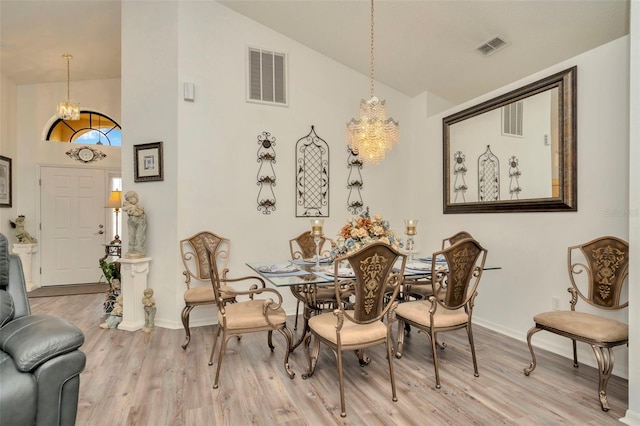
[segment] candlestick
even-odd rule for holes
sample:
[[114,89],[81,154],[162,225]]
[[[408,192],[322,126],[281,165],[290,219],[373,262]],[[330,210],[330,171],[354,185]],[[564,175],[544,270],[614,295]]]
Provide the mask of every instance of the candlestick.
[[324,219],[311,219],[311,223],[312,229],[311,233],[314,238],[314,240],[316,251],[316,265],[312,269],[317,271],[321,270],[319,259],[321,254],[319,253],[321,238],[323,235],[323,227]]

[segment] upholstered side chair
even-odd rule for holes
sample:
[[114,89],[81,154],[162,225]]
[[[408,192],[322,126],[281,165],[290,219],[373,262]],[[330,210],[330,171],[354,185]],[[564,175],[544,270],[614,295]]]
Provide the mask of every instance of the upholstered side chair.
[[[598,394],[602,410],[607,412],[610,408],[606,392],[608,382],[614,366],[614,347],[628,344],[628,325],[612,318],[602,315],[607,311],[615,311],[628,307],[628,301],[621,302],[623,291],[623,287],[628,280],[629,254],[629,246],[626,241],[612,236],[603,236],[582,244],[569,247],[567,253],[568,271],[571,284],[567,291],[571,294],[570,310],[551,311],[537,314],[533,318],[535,325],[528,331],[527,340],[532,359],[530,366],[524,369],[524,373],[527,377],[536,367],[536,359],[531,342],[532,336],[536,333],[543,330],[571,339],[573,347],[573,364],[577,369],[578,365],[576,341],[589,344],[595,353],[599,374]],[[594,313],[576,311],[576,305],[580,298],[597,311]]]
[[[216,255],[207,248],[210,261],[210,278],[215,301],[218,308],[218,325],[216,329],[209,365],[213,365],[213,360],[216,349],[218,337],[222,334],[221,346],[219,351],[213,389],[218,388],[222,362],[228,341],[232,337],[239,337],[243,334],[267,331],[268,335],[268,345],[273,353],[272,332],[277,330],[285,337],[287,345],[284,351],[284,368],[289,377],[293,379],[295,374],[291,369],[288,361],[292,346],[293,336],[286,324],[286,313],[282,307],[282,296],[277,290],[266,287],[265,282],[258,276],[248,276],[237,278],[228,278],[220,274],[216,259]],[[228,304],[222,291],[224,287],[230,296],[235,298],[243,296],[250,300],[238,300],[234,303]],[[226,284],[242,282],[253,283],[247,290],[238,290]],[[263,298],[258,298],[254,296],[263,296]]]
[[[184,293],[185,306],[180,314],[186,335],[182,348],[186,349],[190,342],[191,335],[189,324],[190,313],[195,307],[205,305],[212,305],[216,303],[210,281],[210,266],[207,250],[215,254],[218,265],[222,268],[219,272],[225,277],[228,272],[228,265],[230,250],[230,240],[208,231],[202,231],[180,241],[181,256],[184,267],[183,273],[187,289]],[[226,286],[221,289],[221,294],[225,303],[235,303],[235,297],[230,294]]]
[[[393,347],[391,326],[394,321],[393,313],[399,303],[396,299],[403,277],[406,260],[406,256],[398,252],[385,243],[375,242],[364,247],[353,253],[337,259],[334,264],[334,292],[337,300],[346,286],[350,286],[355,296],[353,308],[348,310],[341,304],[332,312],[327,312],[311,317],[309,324],[310,332],[305,336],[304,346],[308,363],[307,372],[303,375],[304,379],[311,377],[316,369],[321,342],[331,348],[336,355],[341,405],[341,416],[346,417],[342,351],[358,351],[361,364],[365,365],[369,362],[364,355],[364,349],[383,343],[386,347],[393,401],[397,401],[393,363]],[[340,266],[343,262],[348,263],[354,274],[354,278],[339,278]],[[391,286],[394,290],[392,297],[386,299],[384,290]],[[313,348],[309,347],[313,339]]]
[[[441,389],[438,358],[437,346],[444,350],[446,344],[437,342],[438,333],[465,328],[468,335],[475,377],[479,376],[472,330],[472,313],[487,254],[487,250],[480,245],[476,240],[469,238],[459,241],[441,251],[433,253],[432,262],[432,295],[425,300],[410,301],[400,304],[396,310],[396,316],[398,320],[398,340],[396,356],[401,358],[404,341],[403,327],[408,324],[424,331],[430,339],[435,372],[436,388]],[[437,256],[445,256],[447,267],[435,265]]]

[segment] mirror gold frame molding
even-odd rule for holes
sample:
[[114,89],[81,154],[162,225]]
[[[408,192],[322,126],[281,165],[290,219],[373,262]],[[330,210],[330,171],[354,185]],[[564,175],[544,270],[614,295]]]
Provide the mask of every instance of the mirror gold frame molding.
[[[577,211],[577,67],[570,68],[490,100],[443,118],[443,214],[468,213],[524,212]],[[486,119],[492,111],[492,117],[497,116],[494,110],[522,101],[527,102],[534,96],[541,94],[552,101],[545,111],[551,122],[552,134],[544,136],[544,144],[549,146],[550,154],[556,158],[550,158],[547,173],[536,182],[531,181],[531,175],[534,171],[532,166],[520,173],[518,168],[512,169],[517,171],[516,182],[518,177],[529,179],[529,188],[536,186],[548,186],[549,196],[537,196],[520,199],[520,186],[515,186],[516,190],[509,188],[511,199],[501,199],[500,180],[507,176],[511,186],[514,181],[510,168],[508,174],[502,169],[493,177],[497,190],[491,193],[497,199],[485,200],[481,197],[486,193],[480,189],[486,176],[483,172],[481,177],[480,155],[470,153],[470,164],[478,158],[477,169],[478,181],[473,181],[471,185],[455,183],[461,173],[467,174],[468,170],[464,163],[464,154],[458,150],[460,141],[455,139],[463,126],[455,127],[464,123],[478,122],[480,118]],[[473,142],[464,146],[475,150],[480,149],[493,155],[486,140],[493,140],[492,136],[472,131]],[[475,186],[478,193],[478,200],[466,201],[463,193],[459,202],[459,192]],[[522,138],[513,140],[512,145],[531,143]],[[503,154],[503,164],[513,165],[512,158],[505,158],[508,154]],[[455,168],[462,155],[464,169]],[[502,127],[504,131],[505,110],[501,110]],[[527,183],[522,187],[522,193],[526,195]],[[468,178],[472,180],[474,173],[468,173]],[[486,129],[485,125],[475,129]],[[499,157],[495,157],[497,165]],[[514,165],[518,165],[517,158]]]

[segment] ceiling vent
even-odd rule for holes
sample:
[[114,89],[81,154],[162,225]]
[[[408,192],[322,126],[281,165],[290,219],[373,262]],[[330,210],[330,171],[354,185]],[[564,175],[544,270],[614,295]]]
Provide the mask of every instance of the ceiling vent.
[[481,45],[476,49],[485,56],[492,54],[496,51],[501,49],[507,45],[507,42],[498,36],[496,36]]

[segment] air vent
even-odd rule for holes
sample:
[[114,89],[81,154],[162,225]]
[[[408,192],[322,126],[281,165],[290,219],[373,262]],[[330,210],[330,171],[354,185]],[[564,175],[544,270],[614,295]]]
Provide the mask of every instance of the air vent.
[[479,46],[476,50],[477,50],[485,56],[491,54],[507,45],[507,42],[497,36]]
[[286,80],[286,54],[269,51],[253,48],[249,48],[248,65],[248,101],[279,105],[287,105]]

